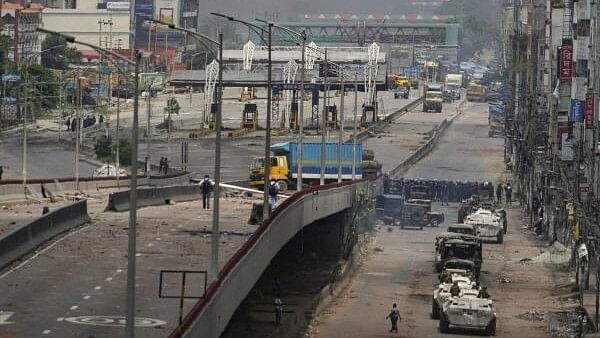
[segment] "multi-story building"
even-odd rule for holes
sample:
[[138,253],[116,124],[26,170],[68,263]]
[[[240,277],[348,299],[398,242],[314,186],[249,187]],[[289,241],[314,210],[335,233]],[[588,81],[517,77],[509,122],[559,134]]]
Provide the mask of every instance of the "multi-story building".
[[[87,0],[80,0],[73,3],[76,8],[68,7],[71,3],[68,1],[49,1],[48,4],[56,4],[56,8],[45,8],[42,16],[44,28],[73,36],[79,41],[101,46],[107,48],[128,48],[130,35],[130,6],[129,2],[102,2]],[[89,50],[89,48],[79,45],[73,46],[81,50]],[[65,22],[69,22],[68,26]]]
[[40,4],[30,4],[24,5],[6,2],[1,5],[0,34],[9,37],[9,44],[8,59],[15,62],[28,58],[33,62],[39,62],[39,53],[41,45],[40,35],[37,28],[42,26],[42,19],[41,15],[43,8]]

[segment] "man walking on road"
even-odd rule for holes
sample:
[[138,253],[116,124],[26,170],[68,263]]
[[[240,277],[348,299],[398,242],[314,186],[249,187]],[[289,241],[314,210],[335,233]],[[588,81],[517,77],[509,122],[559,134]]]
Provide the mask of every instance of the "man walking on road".
[[500,203],[502,202],[502,193],[503,187],[501,183],[498,183],[496,190],[496,194],[497,202]]
[[394,303],[391,311],[386,318],[386,319],[390,319],[391,323],[391,327],[390,332],[394,332],[398,333],[398,321],[401,320],[399,311],[397,307],[397,304]]
[[512,188],[510,183],[507,183],[506,187],[505,188],[505,192],[506,202],[508,205],[512,205]]
[[202,195],[203,209],[210,209],[209,204],[210,198],[210,194],[212,190],[213,186],[213,182],[209,180],[209,175],[205,175],[204,178],[200,184],[201,191]]
[[271,179],[268,192],[269,196],[269,202],[271,211],[272,210],[277,206],[278,198],[279,186],[277,183],[275,179]]

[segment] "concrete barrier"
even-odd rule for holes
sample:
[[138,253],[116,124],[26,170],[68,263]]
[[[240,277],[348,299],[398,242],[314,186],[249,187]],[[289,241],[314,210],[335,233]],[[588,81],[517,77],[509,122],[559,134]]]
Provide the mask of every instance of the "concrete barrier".
[[459,104],[457,110],[457,114],[453,116],[450,120],[444,119],[433,131],[431,138],[423,145],[418,149],[389,173],[393,176],[397,176],[401,175],[406,172],[409,168],[415,164],[431,152],[435,147],[440,138],[446,130],[452,123],[452,122],[462,114],[462,108],[464,101]]
[[[0,182],[0,201],[5,201],[24,200],[29,198],[36,199],[44,196],[44,189],[47,194],[45,197],[50,197],[47,195],[59,196],[65,193],[81,191],[88,193],[95,193],[99,192],[103,189],[113,189],[118,187],[125,188],[129,187],[130,183],[129,177],[120,178],[118,183],[115,177],[103,177],[99,178],[85,177],[81,177],[77,186],[73,177],[65,178],[41,179],[28,180],[26,189],[24,189],[21,181],[12,180]],[[138,186],[168,186],[186,184],[190,182],[190,173],[178,173],[162,176],[150,176],[150,178],[143,176],[138,176]]]
[[[171,201],[178,202],[195,200],[201,197],[199,185],[179,185],[177,186],[158,187],[146,188],[140,188],[137,190],[138,194],[137,203],[138,208],[141,207],[167,204]],[[108,210],[116,211],[120,212],[129,210],[130,200],[130,191],[128,190],[112,193],[109,195],[108,206],[107,205]]]
[[[386,117],[372,125],[368,128],[360,132],[356,135],[357,142],[361,142],[365,140],[370,137],[370,134],[374,133],[375,130],[381,128],[385,125],[402,116],[407,113],[421,103],[424,97],[419,97],[419,98],[411,102],[405,106],[386,116]],[[347,142],[352,142],[352,137],[346,141]]]
[[35,248],[59,234],[86,223],[90,220],[87,211],[87,200],[82,200],[61,208],[52,211],[0,237],[0,269],[34,250]]

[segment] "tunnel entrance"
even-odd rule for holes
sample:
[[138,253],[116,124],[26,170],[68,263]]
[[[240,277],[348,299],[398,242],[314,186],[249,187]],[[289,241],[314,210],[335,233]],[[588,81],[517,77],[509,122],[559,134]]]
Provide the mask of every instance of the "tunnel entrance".
[[[358,220],[353,210],[347,210],[316,222],[306,227],[298,233],[278,252],[253,288],[237,309],[221,337],[227,338],[268,337],[294,337],[305,330],[320,299],[328,292],[326,287],[339,280],[343,264],[351,253],[357,239]],[[278,293],[283,304],[283,312],[281,324],[275,325],[275,298]]]

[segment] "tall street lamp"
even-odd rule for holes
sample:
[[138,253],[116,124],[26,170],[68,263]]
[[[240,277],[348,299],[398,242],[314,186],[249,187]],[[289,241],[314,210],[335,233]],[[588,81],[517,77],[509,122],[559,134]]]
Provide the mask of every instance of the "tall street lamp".
[[297,184],[297,191],[301,191],[303,184],[302,180],[303,170],[303,148],[304,130],[303,132],[304,124],[304,99],[305,71],[306,63],[305,59],[306,53],[306,43],[307,37],[305,29],[300,33],[299,33],[287,27],[275,24],[274,23],[259,19],[254,19],[257,21],[262,22],[284,31],[300,39],[302,47],[301,66],[301,85],[300,94],[299,115],[297,119],[299,123],[298,161]]
[[93,49],[106,56],[111,56],[128,64],[134,66],[134,90],[132,140],[131,168],[130,183],[130,200],[129,213],[128,236],[128,255],[127,278],[127,296],[125,333],[127,338],[133,338],[135,333],[135,299],[136,255],[136,232],[137,210],[137,176],[138,166],[137,162],[138,150],[138,120],[139,72],[141,55],[138,50],[135,53],[135,60],[128,59],[110,50],[88,43],[76,40],[75,37],[37,27],[37,31],[47,34],[55,35],[63,38],[67,42],[82,45]]
[[[219,229],[220,197],[221,163],[221,134],[222,112],[223,76],[223,36],[221,32],[217,41],[203,34],[185,28],[179,27],[173,24],[169,24],[156,20],[152,21],[168,26],[171,29],[180,31],[191,35],[196,40],[203,44],[206,42],[212,43],[218,47],[218,57],[215,57],[219,63],[217,101],[217,109],[215,119],[215,133],[216,131],[215,148],[214,177],[214,197],[211,244],[211,260],[209,274],[209,278],[213,280],[217,279],[219,269],[218,266],[218,250],[220,234]],[[210,53],[214,55],[213,51],[209,49]]]
[[[269,204],[269,198],[268,194],[270,179],[270,169],[271,165],[270,161],[271,115],[272,87],[272,31],[273,25],[269,22],[267,30],[253,23],[239,19],[220,13],[212,12],[209,14],[221,17],[233,22],[237,22],[245,25],[256,33],[264,43],[266,43],[268,47],[268,63],[267,86],[267,105],[266,128],[264,159],[264,174],[263,197],[263,218],[266,218],[270,211]],[[266,42],[260,33],[260,32],[268,34],[268,39]]]

